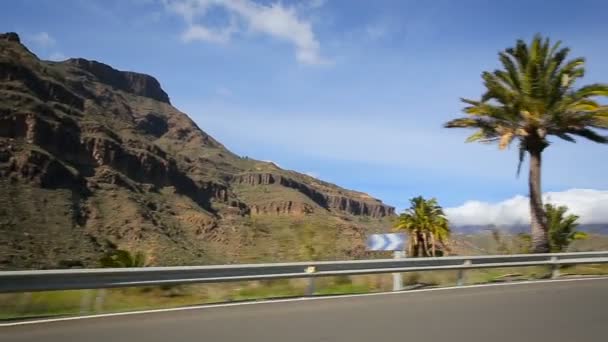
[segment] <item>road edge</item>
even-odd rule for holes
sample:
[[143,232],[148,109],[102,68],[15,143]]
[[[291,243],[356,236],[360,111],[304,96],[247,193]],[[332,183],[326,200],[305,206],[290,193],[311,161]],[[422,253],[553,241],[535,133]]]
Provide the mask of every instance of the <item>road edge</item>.
[[264,305],[303,301],[337,299],[346,299],[356,297],[391,295],[410,295],[422,292],[458,290],[462,290],[474,288],[538,284],[558,282],[590,281],[595,280],[608,280],[608,276],[597,276],[593,277],[582,277],[562,279],[533,280],[525,281],[517,281],[501,283],[478,284],[462,286],[452,286],[420,289],[392,292],[382,292],[358,294],[333,295],[312,297],[302,297],[281,299],[261,300],[233,303],[226,303],[208,304],[180,307],[173,308],[142,310],[90,315],[63,317],[40,319],[17,321],[5,323],[0,323],[0,327],[7,327],[68,321],[123,316],[172,312],[176,311],[199,310],[249,305]]

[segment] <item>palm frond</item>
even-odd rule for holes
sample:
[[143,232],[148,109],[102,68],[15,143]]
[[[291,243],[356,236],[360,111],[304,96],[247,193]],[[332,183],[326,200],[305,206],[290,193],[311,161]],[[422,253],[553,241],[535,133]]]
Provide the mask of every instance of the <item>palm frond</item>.
[[510,145],[510,144],[513,140],[515,136],[515,134],[514,133],[510,131],[511,132],[507,132],[500,137],[499,142],[499,149],[502,150],[503,150]]
[[510,80],[513,85],[514,89],[520,89],[520,80],[519,73],[515,64],[506,52],[499,52],[499,58],[501,62],[507,73]]
[[[548,57],[550,57],[554,59],[555,60],[558,53],[556,53],[560,47],[562,43],[562,41],[556,41],[552,46],[549,52],[548,53]],[[567,55],[568,52],[567,51],[564,55],[564,56]]]
[[565,111],[572,112],[590,112],[599,110],[601,107],[598,102],[595,101],[587,98],[584,98],[579,100],[571,102],[565,109]]
[[557,133],[556,136],[566,141],[574,143],[577,141],[574,138],[569,135],[565,133]]
[[521,171],[521,167],[525,159],[525,154],[527,149],[525,145],[524,140],[521,140],[518,149],[518,163],[517,167],[516,176],[520,176],[519,175]]
[[471,118],[457,118],[459,119],[455,119],[451,120],[444,124],[445,129],[446,128],[479,128],[478,124],[478,120]]
[[477,131],[466,139],[465,142],[467,142],[467,143],[479,141],[483,139],[486,139],[486,134],[482,131],[484,130],[481,130]]
[[577,90],[574,94],[574,98],[579,99],[595,96],[604,96],[604,97],[608,96],[608,84],[595,83],[590,85],[584,86]]
[[608,143],[608,136],[602,135],[601,135],[590,129],[586,128],[581,128],[583,129],[574,129],[567,131],[567,133],[580,136],[597,143],[604,143],[602,144]]
[[608,110],[607,106],[601,106],[603,107],[597,109],[593,114],[593,116],[589,121],[589,126],[596,128],[604,129],[608,129]]

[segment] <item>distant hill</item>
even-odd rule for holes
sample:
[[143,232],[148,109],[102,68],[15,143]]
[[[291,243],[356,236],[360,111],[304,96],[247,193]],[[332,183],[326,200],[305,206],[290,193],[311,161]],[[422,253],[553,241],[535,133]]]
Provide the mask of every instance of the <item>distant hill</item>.
[[26,268],[59,267],[63,265],[96,266],[100,255],[115,248],[146,251],[152,264],[158,265],[302,259],[316,257],[350,257],[362,252],[365,229],[383,229],[394,215],[394,208],[364,193],[346,189],[297,172],[282,169],[274,164],[236,155],[202,130],[186,115],[171,105],[170,98],[154,77],[134,72],[120,71],[100,62],[78,58],[57,62],[42,61],[22,44],[16,33],[0,34],[0,268]]
[[[475,234],[493,229],[497,229],[501,231],[506,233],[515,234],[524,232],[525,233],[530,231],[530,225],[460,225],[455,225],[451,227],[455,233],[464,234]],[[583,224],[578,227],[578,229],[587,232],[591,233],[596,234],[608,235],[608,223],[606,224]]]

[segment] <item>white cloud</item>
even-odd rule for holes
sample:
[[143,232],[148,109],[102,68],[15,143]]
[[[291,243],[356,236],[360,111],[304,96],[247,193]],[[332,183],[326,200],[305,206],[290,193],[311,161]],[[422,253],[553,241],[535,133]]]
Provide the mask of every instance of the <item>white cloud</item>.
[[[458,207],[446,208],[446,213],[452,223],[459,225],[482,225],[493,224],[498,225],[527,224],[530,218],[528,197],[519,195],[512,198],[496,203],[492,203],[476,201],[469,201]],[[587,224],[592,223],[608,223],[608,191],[595,190],[589,189],[570,189],[562,192],[548,192],[543,195],[543,200],[557,205],[565,205],[569,207],[569,212],[580,216],[579,222]]]
[[56,42],[54,38],[50,36],[47,32],[41,32],[28,36],[29,40],[38,45],[41,47],[49,47],[55,45]]
[[54,52],[48,56],[49,60],[54,61],[62,61],[67,59],[67,58],[63,53],[59,52]]
[[[250,33],[267,35],[280,40],[288,42],[294,45],[296,52],[296,59],[300,62],[306,64],[325,64],[329,62],[320,56],[320,44],[313,31],[311,22],[302,18],[296,7],[288,7],[279,2],[268,5],[263,5],[247,0],[164,0],[165,7],[183,17],[188,25],[187,30],[182,34],[182,39],[186,41],[193,41],[197,40],[215,43],[226,43],[237,33],[245,34]],[[230,20],[224,27],[215,27],[195,21],[199,17],[204,21],[206,13],[213,7],[225,10]],[[322,3],[312,3],[316,5],[322,5]]]
[[230,40],[230,36],[235,32],[236,28],[232,26],[230,26],[220,29],[215,29],[215,30],[199,25],[193,24],[182,34],[182,38],[185,42],[189,42],[198,40],[210,42],[215,43],[226,43]]

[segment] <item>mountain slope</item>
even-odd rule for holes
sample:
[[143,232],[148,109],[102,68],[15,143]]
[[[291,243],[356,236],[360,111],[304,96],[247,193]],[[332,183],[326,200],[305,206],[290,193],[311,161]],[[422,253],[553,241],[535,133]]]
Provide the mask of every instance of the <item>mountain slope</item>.
[[[22,44],[15,33],[0,34],[0,223],[0,268],[29,268],[75,266],[95,266],[102,253],[117,248],[146,250],[152,264],[204,263],[283,258],[288,259],[350,255],[361,248],[364,227],[384,227],[394,214],[394,209],[365,194],[345,189],[293,171],[284,170],[273,164],[237,156],[199,128],[189,117],[172,106],[169,97],[153,77],[139,73],[119,71],[99,62],[73,58],[62,62],[41,61]],[[322,254],[299,253],[294,250],[305,244],[316,244],[321,237],[331,242]]]

